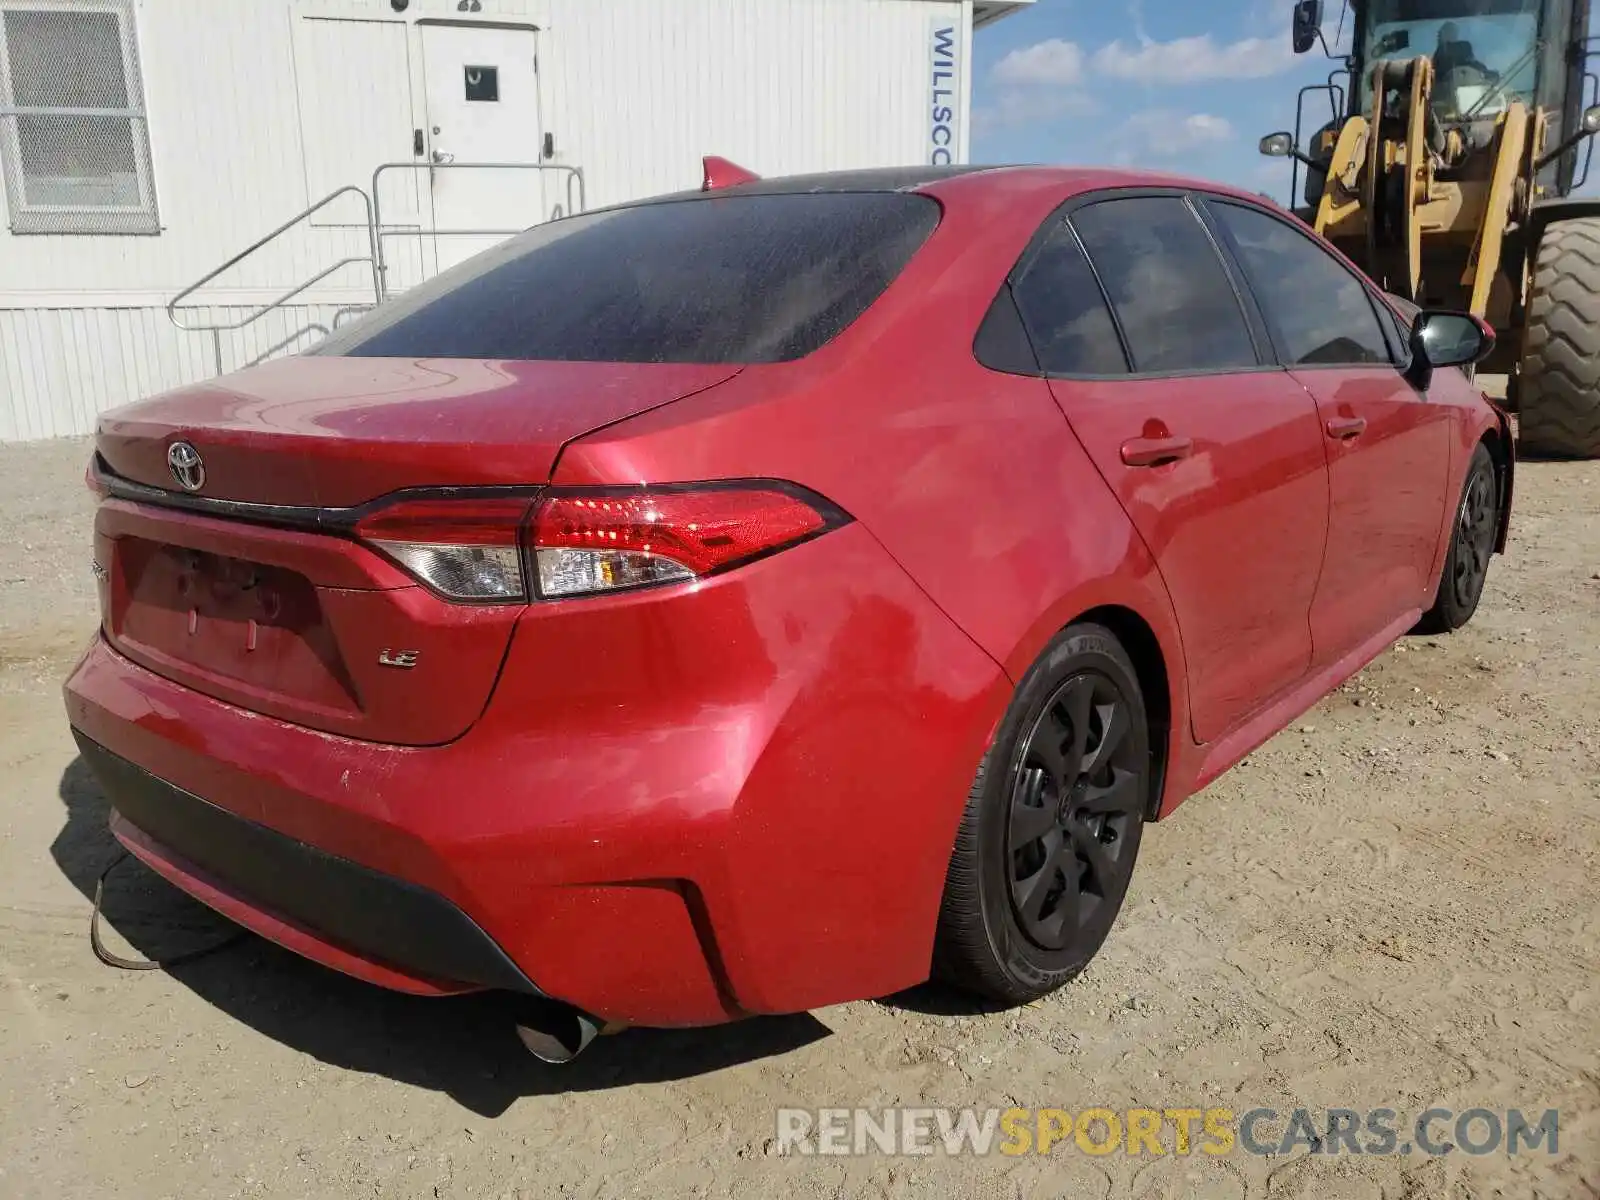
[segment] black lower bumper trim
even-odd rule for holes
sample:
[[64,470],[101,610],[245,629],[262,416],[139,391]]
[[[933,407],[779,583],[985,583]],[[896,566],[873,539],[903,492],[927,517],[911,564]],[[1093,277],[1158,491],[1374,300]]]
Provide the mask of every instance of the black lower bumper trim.
[[286,919],[362,957],[426,978],[536,994],[540,991],[471,917],[437,893],[331,854],[232,813],[160,779],[74,730],[79,749],[114,807],[130,823],[247,902]]

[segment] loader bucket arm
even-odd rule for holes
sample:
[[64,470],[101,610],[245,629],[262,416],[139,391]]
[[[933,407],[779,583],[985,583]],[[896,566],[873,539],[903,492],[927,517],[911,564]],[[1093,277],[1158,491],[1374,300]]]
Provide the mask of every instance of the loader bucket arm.
[[1320,235],[1326,236],[1332,228],[1345,224],[1364,208],[1361,191],[1362,169],[1365,163],[1370,128],[1364,116],[1356,115],[1347,119],[1340,130],[1326,176],[1327,181],[1317,207],[1313,228]]
[[[1367,159],[1361,202],[1367,213],[1366,235],[1368,263],[1378,263],[1382,249],[1395,245],[1403,251],[1405,296],[1413,301],[1420,293],[1422,266],[1421,242],[1422,232],[1417,210],[1430,196],[1434,167],[1427,140],[1434,70],[1430,58],[1421,55],[1406,62],[1383,60],[1373,65],[1374,110],[1371,135],[1366,145]],[[1399,118],[1385,118],[1383,97],[1395,89],[1406,97],[1406,108]],[[1389,186],[1395,172],[1401,175],[1398,188]]]
[[1482,219],[1461,284],[1470,288],[1469,311],[1480,318],[1485,315],[1495,274],[1501,265],[1504,235],[1517,198],[1517,182],[1519,178],[1531,179],[1529,135],[1530,120],[1526,106],[1519,102],[1511,104],[1499,119],[1494,144],[1495,156]]

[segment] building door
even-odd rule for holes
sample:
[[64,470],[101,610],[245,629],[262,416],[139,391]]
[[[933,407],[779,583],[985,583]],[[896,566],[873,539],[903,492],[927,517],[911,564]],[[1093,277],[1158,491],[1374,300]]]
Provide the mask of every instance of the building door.
[[[412,73],[408,25],[398,21],[334,18],[306,15],[293,24],[294,71],[309,207],[339,188],[353,186],[370,193],[375,168],[384,163],[420,162],[414,136]],[[427,213],[426,174],[419,168],[388,171],[378,179],[379,220],[398,235],[384,238],[388,288],[401,292],[431,274],[431,263],[415,232],[432,221]],[[309,221],[314,228],[330,230],[315,239],[315,262],[320,265],[369,253],[368,209],[351,193],[314,212]],[[348,266],[330,280],[332,286],[361,282],[358,267]],[[300,280],[286,274],[278,278],[279,288]]]
[[[421,31],[429,131],[429,186],[432,194],[434,244],[440,271],[514,233],[546,219],[541,171],[530,168],[541,161],[542,131],[539,116],[534,30],[462,25],[422,25]],[[507,164],[530,164],[526,167],[475,167],[467,164]]]

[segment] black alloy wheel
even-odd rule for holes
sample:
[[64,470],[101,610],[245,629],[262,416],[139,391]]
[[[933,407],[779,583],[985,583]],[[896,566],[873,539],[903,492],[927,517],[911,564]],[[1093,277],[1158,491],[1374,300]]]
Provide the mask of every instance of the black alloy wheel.
[[1010,897],[1020,930],[1039,948],[1054,952],[1071,948],[1107,898],[1121,898],[1133,866],[1127,835],[1130,822],[1138,822],[1145,799],[1142,756],[1129,734],[1129,704],[1112,679],[1096,671],[1084,671],[1062,683],[1040,713],[1022,746],[1013,772],[1008,843],[1011,872]]
[[1153,806],[1154,761],[1139,677],[1122,643],[1105,627],[1085,622],[1070,626],[1056,636],[1023,678],[977,770],[951,855],[935,944],[934,973],[955,986],[1007,1004],[1028,1002],[1061,986],[1082,970],[1102,945],[1121,906],[1133,870],[1146,816]]
[[1475,612],[1483,593],[1490,560],[1494,552],[1500,525],[1499,483],[1488,448],[1480,443],[1472,455],[1452,525],[1447,553],[1434,603],[1419,623],[1419,631],[1431,633],[1449,632],[1465,625]]
[[1491,472],[1474,472],[1468,480],[1457,515],[1454,534],[1455,542],[1450,583],[1457,606],[1468,609],[1475,608],[1483,589],[1497,531],[1498,506],[1495,495],[1495,482]]

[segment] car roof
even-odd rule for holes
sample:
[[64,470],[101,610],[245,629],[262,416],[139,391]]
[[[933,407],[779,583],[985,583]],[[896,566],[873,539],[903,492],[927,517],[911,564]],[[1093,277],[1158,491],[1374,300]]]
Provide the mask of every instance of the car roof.
[[715,189],[653,198],[665,200],[704,196],[717,196],[868,192],[919,192],[950,200],[976,199],[980,194],[1003,191],[1014,195],[1049,191],[1064,199],[1076,193],[1116,188],[1178,188],[1231,196],[1260,205],[1268,202],[1258,194],[1213,181],[1162,172],[1115,167],[1036,165],[975,165],[951,166],[918,165],[769,177]]
[[982,165],[948,166],[919,165],[907,167],[889,167],[768,177],[745,183],[715,189],[714,194],[776,194],[830,192],[882,192],[915,190],[962,175],[992,170]]

